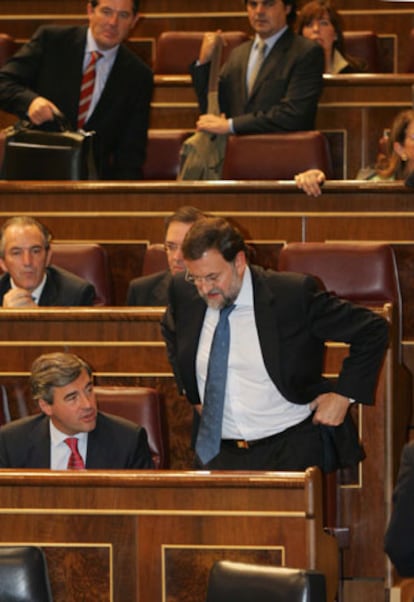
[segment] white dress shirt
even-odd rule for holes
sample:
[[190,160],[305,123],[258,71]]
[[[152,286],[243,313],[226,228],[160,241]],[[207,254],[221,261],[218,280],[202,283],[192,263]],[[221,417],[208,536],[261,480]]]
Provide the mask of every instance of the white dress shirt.
[[[251,440],[260,439],[278,433],[306,419],[312,413],[308,404],[304,405],[293,404],[283,397],[269,376],[265,367],[260,346],[255,319],[251,270],[246,267],[240,292],[235,302],[236,307],[229,316],[230,330],[230,346],[222,431],[222,438]],[[200,337],[196,360],[197,383],[200,397],[203,402],[209,352],[214,332],[219,316],[220,311],[208,308],[205,317]]]

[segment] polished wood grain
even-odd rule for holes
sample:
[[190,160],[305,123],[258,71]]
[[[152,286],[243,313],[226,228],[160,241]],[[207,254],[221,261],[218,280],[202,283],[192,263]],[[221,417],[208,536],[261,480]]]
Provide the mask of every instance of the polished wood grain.
[[[318,469],[309,469],[304,473],[211,473],[144,471],[86,471],[79,473],[40,471],[0,471],[0,515],[2,519],[0,542],[17,543],[31,541],[43,546],[52,560],[57,543],[65,562],[72,549],[89,546],[93,548],[110,547],[111,555],[104,560],[103,575],[111,573],[111,586],[104,597],[96,598],[87,588],[96,575],[89,569],[80,571],[78,589],[83,584],[81,599],[87,602],[99,600],[113,602],[184,600],[188,602],[198,602],[205,598],[208,571],[214,560],[228,556],[234,559],[319,569],[327,576],[328,601],[333,602],[337,585],[338,562],[337,547],[334,538],[323,531],[321,478]],[[54,590],[54,602],[67,602],[68,598]],[[52,584],[55,580],[56,563],[51,562]],[[188,574],[198,586],[189,588]]]

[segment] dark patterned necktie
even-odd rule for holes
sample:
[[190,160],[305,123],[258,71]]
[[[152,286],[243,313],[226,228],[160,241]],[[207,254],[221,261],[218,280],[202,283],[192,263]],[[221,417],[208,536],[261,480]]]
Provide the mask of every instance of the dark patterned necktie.
[[71,454],[68,461],[67,469],[81,470],[85,468],[84,462],[78,450],[78,439],[75,437],[69,437],[64,440],[65,442],[71,450]]
[[230,329],[228,317],[235,306],[234,304],[221,309],[218,323],[215,330],[211,346],[206,379],[203,407],[195,449],[198,456],[202,463],[206,464],[218,454],[220,448],[225,390],[227,377],[228,359],[230,339]]

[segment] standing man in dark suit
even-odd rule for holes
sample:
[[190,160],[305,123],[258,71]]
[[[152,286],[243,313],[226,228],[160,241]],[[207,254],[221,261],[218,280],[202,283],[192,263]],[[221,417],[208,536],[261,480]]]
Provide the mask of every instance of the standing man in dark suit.
[[[31,387],[33,398],[40,406],[41,414],[13,421],[0,428],[0,468],[48,468],[61,470],[68,468],[114,469],[144,469],[153,468],[153,463],[147,440],[147,435],[145,429],[129,421],[111,415],[98,412],[93,386],[91,369],[85,361],[75,355],[67,353],[53,353],[41,355],[33,363],[31,375]],[[77,466],[70,465],[71,449],[67,438],[76,438]]]
[[[202,114],[197,121],[197,129],[216,134],[252,134],[309,130],[314,128],[318,100],[322,90],[324,65],[323,51],[319,45],[296,35],[292,29],[296,16],[296,0],[244,0],[249,21],[255,32],[255,40],[246,42],[235,48],[221,70],[219,84],[219,102],[222,116],[206,114],[209,69],[216,33],[208,32],[204,36],[198,61],[191,69],[194,86],[198,96]],[[257,72],[256,61],[260,58],[262,42],[265,42],[264,59]]]
[[385,537],[385,550],[401,577],[414,577],[414,442],[410,442],[403,449],[399,473],[393,496],[393,507],[390,520]]
[[83,129],[96,132],[94,147],[99,177],[103,179],[136,179],[141,177],[141,168],[145,158],[150,104],[153,86],[152,70],[122,43],[138,21],[139,0],[90,0],[87,5],[89,27],[69,27],[47,26],[40,27],[31,40],[20,49],[0,71],[0,108],[39,125],[52,121],[56,112],[60,111],[66,116],[75,131],[78,126],[78,114],[82,75],[90,61],[93,51],[99,51],[99,57],[96,63],[96,76],[92,99]]
[[157,273],[139,277],[132,280],[129,285],[126,304],[130,306],[163,306],[167,305],[168,299],[168,289],[172,275],[185,271],[185,266],[181,249],[182,244],[186,234],[193,224],[205,215],[198,209],[191,206],[183,206],[165,220],[165,237],[164,246],[166,254],[166,259],[168,263],[168,269]]
[[[372,405],[377,376],[388,341],[388,326],[384,319],[364,307],[354,305],[322,290],[313,277],[299,274],[275,272],[248,264],[246,245],[240,233],[225,220],[219,218],[199,220],[188,233],[182,247],[187,272],[172,279],[169,295],[169,303],[162,325],[170,360],[180,389],[200,413],[200,433],[203,422],[206,382],[211,380],[209,357],[214,332],[223,308],[234,307],[229,316],[230,343],[227,367],[224,357],[219,368],[226,376],[223,416],[219,423],[217,452],[209,461],[197,464],[212,469],[271,470],[300,470],[316,465],[327,471],[356,464],[364,457],[348,410],[353,401]],[[330,340],[350,343],[350,356],[345,360],[337,382],[333,383],[322,377],[325,342]]]
[[93,285],[66,270],[50,265],[51,253],[50,245],[51,235],[45,226],[33,218],[26,216],[12,217],[4,223],[0,231],[0,267],[5,273],[0,276],[0,304],[5,308],[34,308],[38,306],[90,306],[94,304],[96,294]]

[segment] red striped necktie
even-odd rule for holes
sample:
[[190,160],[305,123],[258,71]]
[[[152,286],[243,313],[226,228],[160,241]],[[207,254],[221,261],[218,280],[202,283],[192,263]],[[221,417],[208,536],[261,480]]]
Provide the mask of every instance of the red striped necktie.
[[92,98],[94,89],[96,72],[96,63],[102,55],[99,51],[92,51],[90,60],[83,74],[81,86],[78,115],[78,129],[80,129],[84,126]]
[[71,454],[68,461],[67,469],[81,470],[85,468],[84,462],[78,450],[78,439],[75,437],[68,437],[63,441],[67,444],[71,451]]

